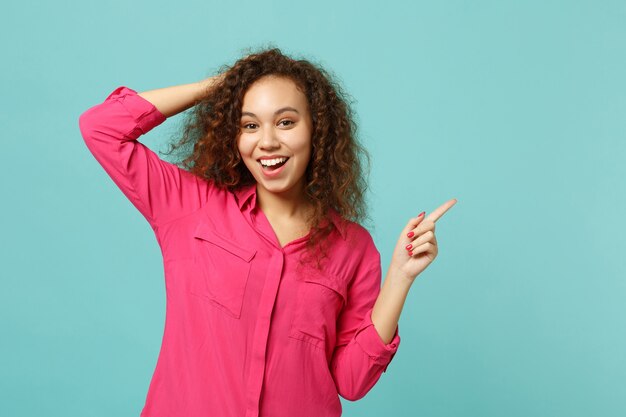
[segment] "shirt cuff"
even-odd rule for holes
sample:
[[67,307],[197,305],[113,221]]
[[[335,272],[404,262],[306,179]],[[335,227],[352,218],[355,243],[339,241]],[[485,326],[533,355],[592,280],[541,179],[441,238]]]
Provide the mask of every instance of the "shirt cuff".
[[371,316],[373,310],[373,306],[366,314],[365,318],[357,330],[355,336],[356,342],[369,357],[375,362],[384,366],[384,372],[396,353],[400,344],[399,325],[398,325],[391,341],[387,344],[384,343],[377,331],[372,321]]
[[143,135],[165,121],[166,117],[149,101],[138,95],[136,91],[125,86],[120,86],[113,91],[104,101],[113,100],[118,100],[133,118]]

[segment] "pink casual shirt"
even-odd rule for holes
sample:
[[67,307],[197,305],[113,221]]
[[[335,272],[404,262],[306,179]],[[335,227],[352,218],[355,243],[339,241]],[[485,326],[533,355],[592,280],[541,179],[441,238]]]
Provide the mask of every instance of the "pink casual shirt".
[[268,220],[257,204],[256,184],[231,192],[161,159],[137,139],[167,119],[156,107],[129,88],[121,86],[114,90],[105,101],[86,110],[78,119],[81,133],[89,150],[120,189],[151,225],[162,251],[166,290],[166,318],[162,344],[141,417],[282,417],[332,417],[342,415],[339,395],[352,402],[364,397],[386,370],[400,343],[398,327],[390,344],[383,343],[371,320],[371,312],[381,286],[381,259],[369,232],[355,222],[343,221],[335,210],[330,212],[334,230],[329,237],[331,258],[321,273],[310,266],[300,267],[297,262],[304,249],[308,235],[281,246]]

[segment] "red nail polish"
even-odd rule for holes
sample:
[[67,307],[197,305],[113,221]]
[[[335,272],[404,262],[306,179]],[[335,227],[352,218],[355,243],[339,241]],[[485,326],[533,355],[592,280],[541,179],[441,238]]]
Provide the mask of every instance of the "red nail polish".
[[417,216],[420,217],[424,215],[425,213],[425,211],[424,211]]
[[412,248],[412,244],[407,244],[405,248],[408,250],[410,250]]
[[408,233],[407,236],[408,237],[410,238],[414,236],[414,232],[412,231]]
[[412,256],[413,254],[413,252],[411,251],[409,251],[409,256]]

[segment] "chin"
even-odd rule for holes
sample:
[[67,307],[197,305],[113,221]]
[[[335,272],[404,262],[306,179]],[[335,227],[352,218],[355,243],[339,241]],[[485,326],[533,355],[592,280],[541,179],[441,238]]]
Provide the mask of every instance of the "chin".
[[271,192],[274,193],[281,193],[289,191],[292,187],[286,186],[272,185],[274,186],[266,186],[265,184],[261,184],[266,190]]
[[285,182],[281,182],[280,184],[275,183],[271,184],[261,181],[257,181],[258,184],[268,191],[274,193],[282,193],[286,192],[290,190],[294,187],[294,184],[290,184]]

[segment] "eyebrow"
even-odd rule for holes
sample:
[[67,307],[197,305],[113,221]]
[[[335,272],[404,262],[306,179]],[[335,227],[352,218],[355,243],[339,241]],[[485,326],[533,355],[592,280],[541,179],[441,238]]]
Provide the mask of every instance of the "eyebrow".
[[[275,115],[288,111],[293,111],[299,114],[298,110],[292,107],[287,106],[277,110],[274,114]],[[254,113],[248,112],[242,112],[241,116],[249,115],[247,116],[257,117]]]

